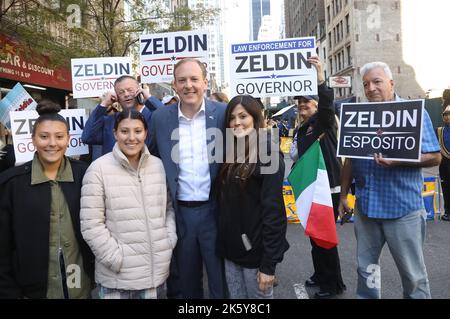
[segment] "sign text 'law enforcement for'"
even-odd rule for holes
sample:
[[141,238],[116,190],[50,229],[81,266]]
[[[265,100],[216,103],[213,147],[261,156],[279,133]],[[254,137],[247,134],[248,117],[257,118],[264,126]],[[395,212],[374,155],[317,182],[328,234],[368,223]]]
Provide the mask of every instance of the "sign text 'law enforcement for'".
[[317,76],[315,67],[307,61],[308,58],[315,55],[316,46],[314,37],[281,40],[272,42],[256,42],[241,44],[233,44],[231,48],[230,67],[231,65],[231,95],[248,94],[255,97],[284,96],[317,95]]
[[397,160],[415,162],[420,161],[424,100],[411,100],[409,101],[373,103],[345,103],[341,105],[340,124],[341,124],[337,155],[352,158],[372,159],[375,153],[381,153],[383,157],[392,160]]

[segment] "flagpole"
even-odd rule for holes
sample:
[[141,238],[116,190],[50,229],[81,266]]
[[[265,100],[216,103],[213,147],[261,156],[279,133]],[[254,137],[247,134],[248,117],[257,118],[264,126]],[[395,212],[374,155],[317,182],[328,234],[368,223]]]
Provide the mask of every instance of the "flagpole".
[[320,142],[323,137],[325,136],[325,132],[323,133],[319,136],[317,140]]

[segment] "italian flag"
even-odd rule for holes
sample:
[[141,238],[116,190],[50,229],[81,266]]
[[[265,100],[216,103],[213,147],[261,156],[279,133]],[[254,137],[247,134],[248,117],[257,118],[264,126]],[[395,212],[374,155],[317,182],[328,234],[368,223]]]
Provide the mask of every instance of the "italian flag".
[[299,219],[305,230],[305,235],[309,236],[318,246],[328,249],[336,246],[338,243],[337,235],[329,183],[325,164],[321,150],[319,140],[317,140],[304,154],[297,162],[288,177],[288,180],[292,186],[296,202],[297,211]]

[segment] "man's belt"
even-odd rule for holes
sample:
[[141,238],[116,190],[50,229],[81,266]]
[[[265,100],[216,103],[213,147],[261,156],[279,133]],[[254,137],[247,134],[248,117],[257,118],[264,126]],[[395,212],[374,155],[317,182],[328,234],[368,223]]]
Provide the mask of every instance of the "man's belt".
[[178,205],[185,207],[188,207],[193,208],[203,206],[210,202],[208,201],[186,201],[178,200]]

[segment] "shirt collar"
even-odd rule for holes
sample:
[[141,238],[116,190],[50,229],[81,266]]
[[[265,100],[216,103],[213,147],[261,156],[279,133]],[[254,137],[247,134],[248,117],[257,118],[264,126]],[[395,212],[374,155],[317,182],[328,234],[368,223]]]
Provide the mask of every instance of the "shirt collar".
[[205,99],[203,99],[202,102],[201,108],[199,110],[193,117],[194,118],[190,119],[183,114],[181,110],[181,102],[182,101],[178,102],[178,115],[179,119],[183,118],[189,121],[191,121],[193,119],[202,112],[204,113],[205,111]]
[[[31,176],[31,185],[42,184],[51,181],[45,174],[43,166],[41,162],[38,157],[37,153],[35,153],[32,163]],[[56,182],[74,182],[70,161],[64,156],[55,179]]]

